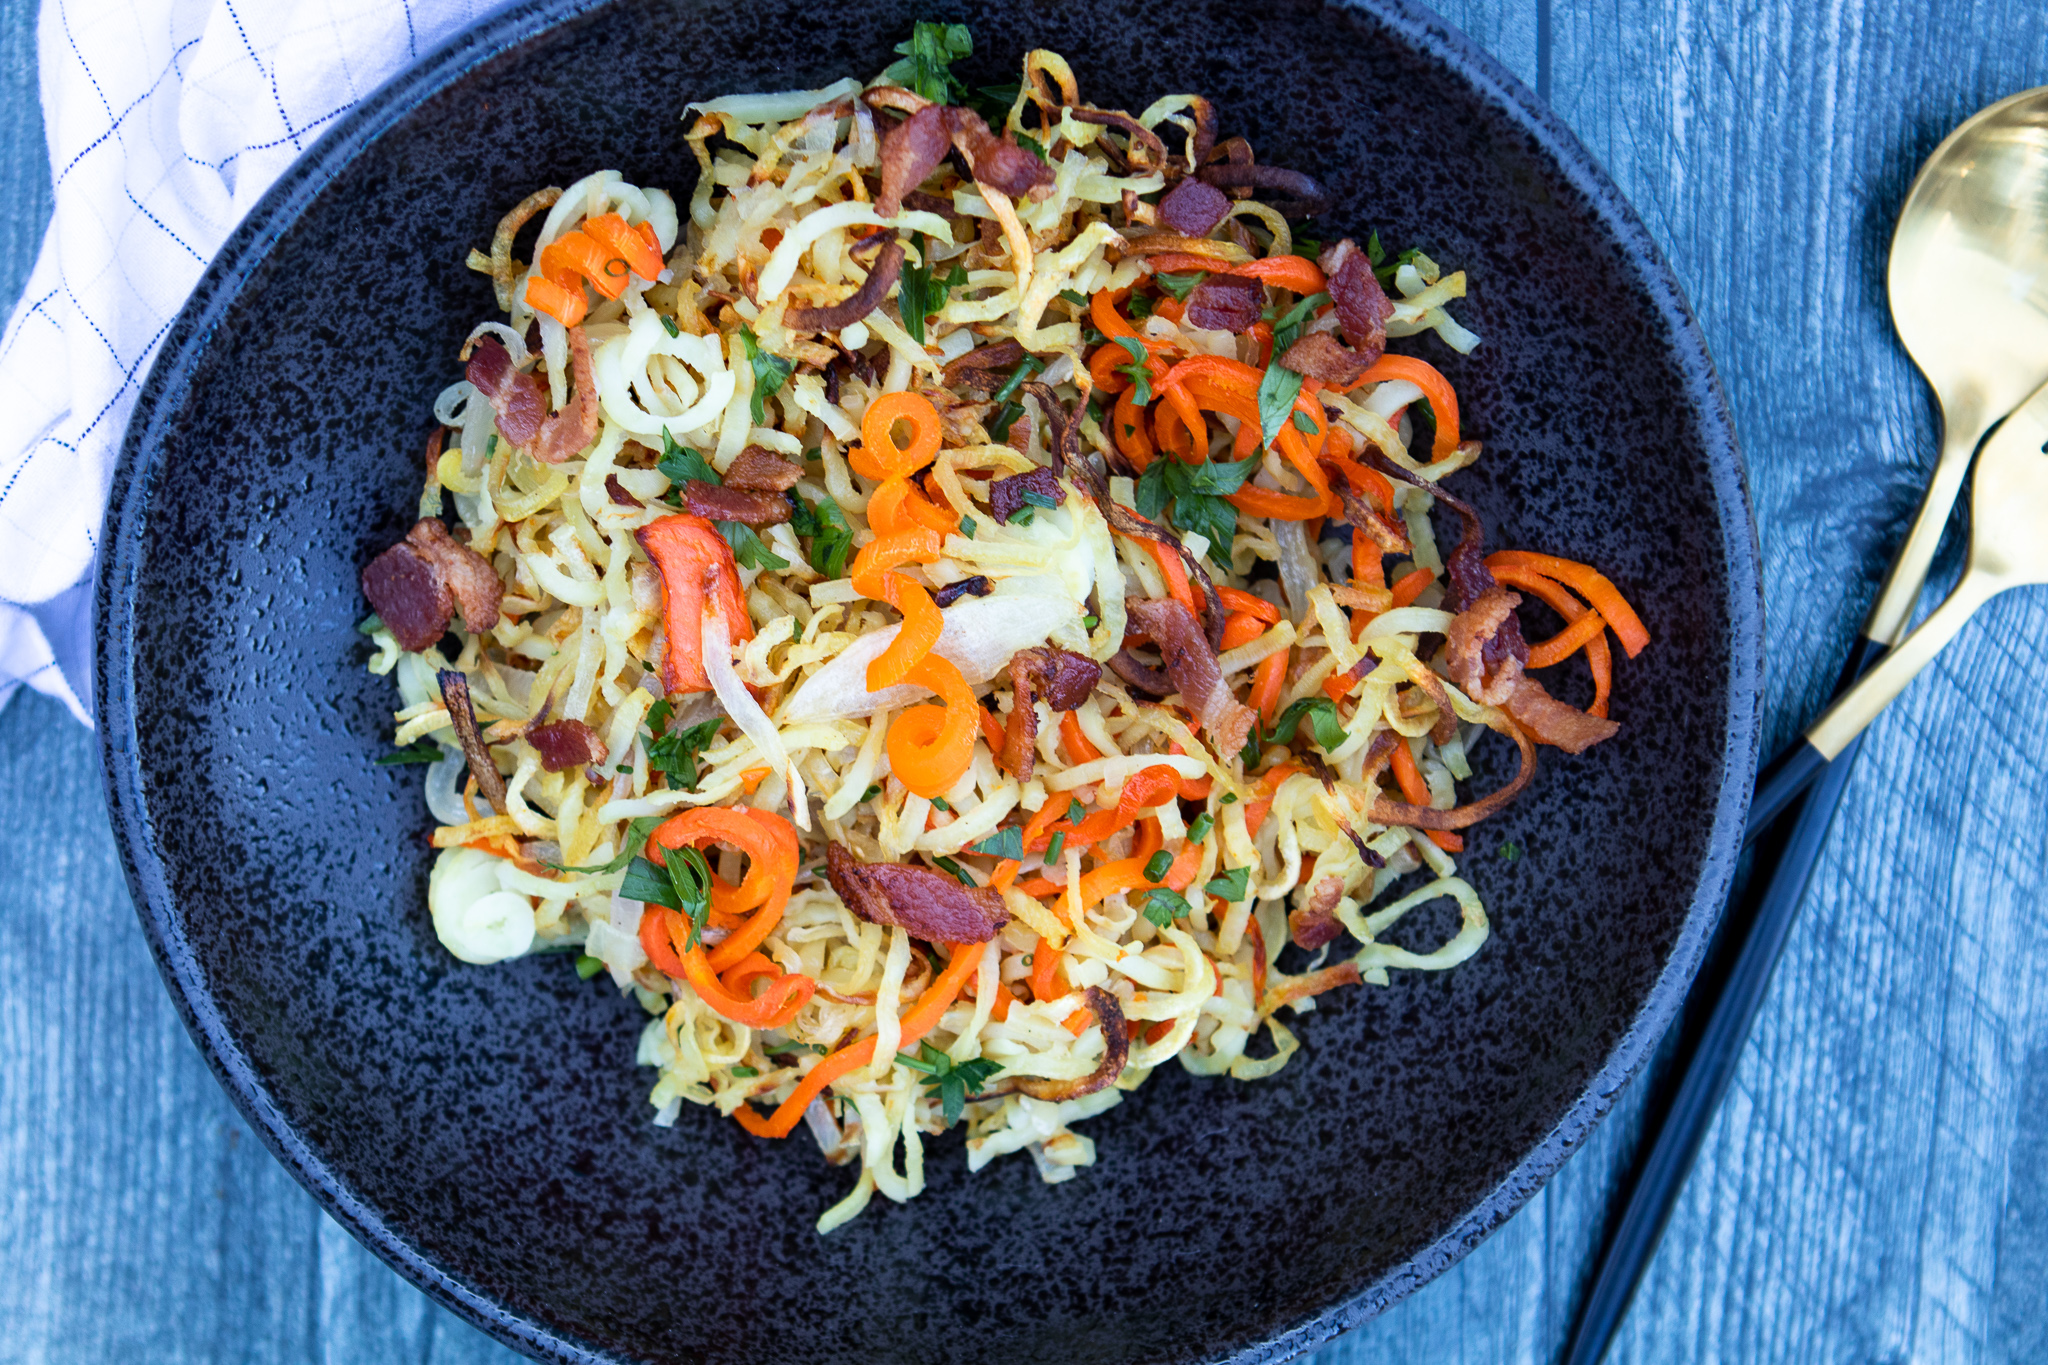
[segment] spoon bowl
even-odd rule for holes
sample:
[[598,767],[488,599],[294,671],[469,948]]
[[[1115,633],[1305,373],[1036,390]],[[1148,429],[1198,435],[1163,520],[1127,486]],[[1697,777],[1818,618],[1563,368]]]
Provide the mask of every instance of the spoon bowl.
[[2019,93],[1977,113],[1948,136],[1922,166],[1901,209],[1888,266],[1888,290],[1897,334],[1937,396],[1944,422],[1940,460],[1918,515],[1866,626],[1866,638],[1888,646],[1902,634],[1974,452],[1990,427],[2022,404],[2048,374],[2048,86]]
[[[1944,418],[1940,454],[1916,518],[1897,554],[1843,675],[1845,683],[1866,671],[1904,636],[1953,505],[1984,435],[2048,378],[2048,86],[2011,96],[1969,118],[1945,139],[1923,165],[1902,205],[1889,259],[1888,289],[1897,335],[1936,394]],[[1823,749],[1811,728],[1760,773],[1745,835],[1755,839],[1813,781],[1838,749]]]

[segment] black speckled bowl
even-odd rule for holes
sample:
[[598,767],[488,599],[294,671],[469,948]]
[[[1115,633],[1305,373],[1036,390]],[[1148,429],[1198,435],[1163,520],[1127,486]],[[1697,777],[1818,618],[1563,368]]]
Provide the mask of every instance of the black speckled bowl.
[[1618,671],[1620,738],[1577,760],[1550,755],[1529,794],[1474,834],[1467,868],[1495,924],[1485,951],[1455,971],[1341,993],[1298,1025],[1305,1048],[1272,1083],[1197,1080],[1171,1066],[1088,1131],[1100,1164],[1052,1188],[1019,1156],[969,1178],[957,1135],[931,1145],[929,1192],[819,1239],[812,1221],[851,1181],[803,1140],[766,1143],[693,1108],[671,1129],[653,1128],[634,1054],[640,1010],[552,957],[479,970],[438,948],[423,903],[431,855],[417,769],[380,769],[393,691],[363,671],[356,570],[411,520],[419,433],[490,290],[461,264],[509,203],[600,166],[686,194],[695,174],[677,120],[684,101],[878,71],[920,6],[637,2],[525,4],[442,49],[345,118],[275,186],[229,241],[167,339],[131,425],[107,523],[98,679],[108,790],[142,922],[187,1025],[253,1126],[336,1218],[426,1291],[507,1342],[548,1360],[820,1362],[1283,1360],[1366,1318],[1441,1271],[1513,1212],[1585,1137],[1673,1016],[1728,883],[1753,769],[1761,619],[1754,537],[1729,416],[1687,304],[1641,224],[1573,137],[1498,66],[1418,8],[1197,0],[1015,6],[956,0],[944,12],[973,24],[980,81],[1008,80],[1032,45],[1070,55],[1088,98],[1134,109],[1171,90],[1207,92],[1265,160],[1317,169],[1335,189],[1337,228],[1420,245],[1474,279],[1460,315],[1486,342],[1464,358],[1425,338],[1403,346],[1444,366],[1489,457],[1459,485],[1488,515],[1493,543],[1568,551],[1604,566],[1638,606],[1657,643]]

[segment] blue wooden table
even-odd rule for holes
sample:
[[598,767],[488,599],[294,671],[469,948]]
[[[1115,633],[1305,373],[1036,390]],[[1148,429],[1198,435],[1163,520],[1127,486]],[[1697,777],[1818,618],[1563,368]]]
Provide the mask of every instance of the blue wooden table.
[[[2035,590],[1996,601],[1872,731],[1792,942],[1730,1095],[1617,1345],[1623,1361],[2048,1361],[2048,916],[2048,593]],[[1441,8],[1558,108],[1630,196],[1687,287],[1727,384],[1748,458],[1764,556],[1769,627],[1769,747],[1787,740],[1819,704],[1917,497],[1936,444],[1932,403],[1890,332],[1882,281],[1892,217],[1916,167],[1949,128],[1985,103],[2048,80],[2048,9],[2037,0],[1780,1],[1457,0]],[[255,1141],[212,1081],[161,989],[124,891],[102,805],[93,739],[44,697],[21,695],[0,718],[0,1363],[509,1361],[512,1355],[425,1300],[330,1222]],[[1542,1194],[1459,1266],[1315,1361],[1535,1362],[1557,1354],[1639,1120],[1641,1084]],[[0,3],[0,297],[18,292],[48,213],[30,2]],[[1937,567],[1937,590],[1958,571],[1954,534]]]

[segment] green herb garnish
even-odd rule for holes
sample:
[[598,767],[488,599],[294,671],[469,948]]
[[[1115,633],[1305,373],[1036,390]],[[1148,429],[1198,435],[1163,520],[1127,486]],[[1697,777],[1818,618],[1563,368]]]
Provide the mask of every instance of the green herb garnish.
[[713,742],[723,722],[723,717],[717,717],[673,733],[667,728],[675,706],[665,697],[649,709],[648,722],[651,739],[648,748],[650,769],[665,774],[670,789],[684,791],[694,790],[699,780],[697,755]]
[[1154,853],[1145,865],[1144,873],[1147,881],[1158,882],[1162,880],[1171,868],[1175,856],[1164,848]]
[[604,865],[574,866],[544,864],[557,871],[594,875],[605,875],[625,869],[642,849],[650,833],[668,817],[658,815],[638,817],[629,822],[620,852]]
[[1133,337],[1119,337],[1111,339],[1133,357],[1130,363],[1116,366],[1116,371],[1131,378],[1135,387],[1133,402],[1141,409],[1152,402],[1151,377],[1149,367],[1150,354],[1143,343]]
[[1177,274],[1158,274],[1153,277],[1155,283],[1176,299],[1185,301],[1194,289],[1206,276],[1205,272],[1193,272]]
[[1232,903],[1242,901],[1248,893],[1249,868],[1237,867],[1220,874],[1206,883],[1204,889],[1209,894],[1220,897]]
[[1519,844],[1513,841],[1507,841],[1500,846],[1498,852],[1500,857],[1510,863],[1518,861],[1523,855],[1523,851]]
[[694,479],[716,486],[722,486],[722,478],[699,452],[681,445],[664,429],[663,436],[663,452],[658,462],[658,470],[669,479],[673,488],[678,489],[685,483]]
[[1049,841],[1043,857],[1043,862],[1048,865],[1057,864],[1060,860],[1064,851],[1065,831],[1055,831]]
[[412,745],[397,749],[377,758],[374,762],[379,766],[394,766],[436,762],[444,756],[439,745],[429,740],[421,740]]
[[643,857],[635,857],[629,865],[619,895],[676,910],[689,919],[690,931],[684,951],[696,946],[709,913],[711,874],[706,858],[700,850],[686,846],[668,850],[666,866],[660,866]]
[[792,361],[769,353],[762,349],[752,329],[742,324],[740,335],[750,363],[754,382],[750,400],[750,416],[755,427],[765,423],[765,401],[781,389],[791,376],[795,365]]
[[1188,901],[1178,893],[1162,888],[1155,888],[1146,894],[1144,902],[1144,914],[1146,919],[1159,928],[1165,928],[1176,918],[1185,916],[1191,912],[1192,908]]
[[957,1063],[928,1041],[921,1041],[916,1056],[899,1052],[896,1061],[928,1078],[919,1083],[928,1093],[939,1097],[944,1124],[947,1128],[958,1121],[968,1096],[979,1092],[991,1078],[1002,1070],[1002,1064],[986,1058],[979,1058]]
[[961,864],[949,857],[935,856],[933,860],[934,864],[954,877],[964,885],[971,888],[979,886],[972,876]]
[[1301,300],[1274,324],[1273,360],[1261,381],[1257,396],[1263,443],[1269,447],[1273,444],[1294,408],[1302,383],[1302,376],[1280,364],[1280,359],[1298,338],[1302,328],[1317,308],[1330,301],[1328,294],[1319,292]]
[[790,525],[796,535],[812,538],[810,557],[814,568],[829,578],[841,577],[852,549],[852,531],[842,510],[828,496],[810,504],[798,496],[793,501]]
[[585,954],[578,957],[575,964],[575,969],[580,979],[588,981],[606,968],[603,960],[594,956]]
[[968,26],[961,24],[943,24],[919,21],[914,24],[912,36],[893,49],[904,58],[886,67],[882,74],[884,79],[905,87],[936,103],[947,104],[960,102],[954,97],[966,95],[966,86],[951,72],[951,63],[972,56],[973,44]]
[[1205,812],[1200,815],[1189,825],[1187,836],[1190,842],[1199,843],[1206,839],[1213,827],[1214,821],[1212,816]]
[[1325,697],[1299,699],[1285,709],[1267,733],[1265,742],[1290,742],[1300,722],[1305,718],[1310,722],[1316,744],[1327,753],[1333,751],[1342,744],[1347,735],[1334,703]]
[[1155,521],[1171,507],[1171,521],[1184,533],[1201,534],[1209,543],[1206,557],[1227,568],[1237,523],[1237,508],[1226,499],[1239,490],[1259,465],[1260,457],[1253,456],[1241,461],[1215,461],[1193,466],[1171,458],[1155,459],[1140,476],[1135,493],[1136,510]]
[[1002,859],[1022,859],[1024,853],[1021,829],[1015,825],[998,830],[974,846],[972,852]]
[[935,278],[929,261],[927,240],[923,234],[913,234],[918,260],[916,264],[904,264],[900,279],[899,308],[905,330],[921,345],[925,342],[926,319],[944,307],[951,289],[966,286],[968,278],[964,268],[956,263],[950,274]]
[[739,566],[768,570],[782,570],[789,568],[789,563],[769,549],[752,528],[741,522],[733,521],[718,521],[713,523],[732,548]]

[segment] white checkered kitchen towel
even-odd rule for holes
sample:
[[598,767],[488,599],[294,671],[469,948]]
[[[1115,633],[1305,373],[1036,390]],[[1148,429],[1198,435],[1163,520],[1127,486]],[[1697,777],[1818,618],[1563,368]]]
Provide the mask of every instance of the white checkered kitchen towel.
[[64,701],[79,719],[91,724],[91,582],[107,491],[126,422],[161,339],[219,244],[286,166],[351,106],[440,41],[501,6],[506,0],[44,0],[37,30],[41,94],[54,187],[54,214],[34,270],[0,342],[0,706],[24,683]]

